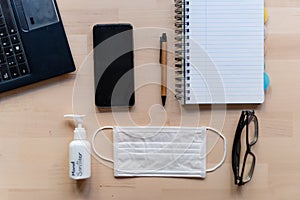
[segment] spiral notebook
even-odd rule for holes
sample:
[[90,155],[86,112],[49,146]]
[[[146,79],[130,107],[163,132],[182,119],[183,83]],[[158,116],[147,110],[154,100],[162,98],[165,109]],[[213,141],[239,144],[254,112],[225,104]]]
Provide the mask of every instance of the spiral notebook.
[[264,101],[263,77],[264,67],[264,2],[261,0],[175,0],[175,24],[176,42],[175,46],[176,86],[176,96],[182,104],[220,104],[224,103],[229,104],[258,104]]

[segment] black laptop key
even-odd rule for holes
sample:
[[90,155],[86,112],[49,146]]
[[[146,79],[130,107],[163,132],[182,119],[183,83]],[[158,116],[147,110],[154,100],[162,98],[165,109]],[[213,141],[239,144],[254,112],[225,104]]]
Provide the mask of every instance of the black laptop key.
[[18,54],[17,56],[16,54],[16,59],[18,63],[22,63],[25,62],[24,55],[22,54]]
[[6,46],[10,45],[10,41],[8,37],[3,37],[5,38],[1,38],[1,43],[3,47],[8,47]]
[[29,74],[28,66],[24,63],[19,65],[19,70],[21,75],[25,75]]
[[20,44],[17,44],[13,45],[13,47],[15,54],[18,54],[22,52],[22,50]]
[[12,57],[8,57],[7,60],[8,67],[9,66],[12,67],[10,66],[15,66],[16,65],[16,61],[13,55]]
[[5,81],[10,80],[10,76],[8,72],[7,67],[1,67],[0,70],[1,76],[3,81]]
[[6,37],[8,35],[6,27],[1,27],[0,30],[0,37]]
[[14,44],[19,42],[18,36],[16,35],[12,35],[11,37],[10,35],[11,42]]
[[9,30],[9,34],[15,34],[17,32],[15,27],[11,27],[13,26],[9,27],[8,32]]
[[6,47],[5,46],[4,51],[5,56],[10,57],[8,56],[12,56],[14,52],[12,47]]
[[9,68],[10,72],[12,78],[16,78],[20,76],[18,70],[16,66],[11,67]]

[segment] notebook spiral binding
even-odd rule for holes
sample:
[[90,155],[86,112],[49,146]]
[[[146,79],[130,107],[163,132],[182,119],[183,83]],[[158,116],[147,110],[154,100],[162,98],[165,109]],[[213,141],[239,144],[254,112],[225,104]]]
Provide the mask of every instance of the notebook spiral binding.
[[186,82],[189,80],[189,69],[188,69],[190,65],[189,60],[190,56],[189,55],[189,41],[188,43],[189,37],[189,0],[174,0],[175,4],[175,61],[175,90],[177,99],[183,104],[190,98],[185,95],[190,93],[189,88],[188,90],[189,83]]

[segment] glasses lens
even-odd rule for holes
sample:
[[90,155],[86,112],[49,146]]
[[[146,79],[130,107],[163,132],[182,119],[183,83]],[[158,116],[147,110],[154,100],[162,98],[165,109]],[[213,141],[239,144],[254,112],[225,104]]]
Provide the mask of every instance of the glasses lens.
[[253,173],[255,163],[255,159],[253,155],[252,154],[248,154],[246,157],[245,165],[244,166],[244,171],[243,169],[244,173],[242,175],[243,177],[242,178],[243,182],[247,182],[250,181],[251,178]]
[[243,130],[242,128],[241,139],[241,144],[240,157],[239,170],[239,174],[241,177],[241,174],[242,170],[245,157],[244,157],[246,154],[247,147],[246,140],[246,126],[244,126]]
[[256,143],[258,136],[257,120],[255,116],[249,116],[248,119],[248,140],[250,145],[252,145]]

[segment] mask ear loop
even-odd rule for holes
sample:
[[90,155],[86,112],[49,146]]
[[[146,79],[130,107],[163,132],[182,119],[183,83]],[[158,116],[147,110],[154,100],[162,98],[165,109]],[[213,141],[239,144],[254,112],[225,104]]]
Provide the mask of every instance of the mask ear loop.
[[222,160],[214,167],[206,170],[207,174],[208,173],[212,172],[216,170],[220,167],[222,166],[225,161],[226,157],[226,151],[227,153],[226,146],[226,139],[224,135],[215,129],[210,127],[206,127],[206,129],[211,131],[217,134],[222,138],[224,147],[223,150],[224,152]]
[[102,127],[96,130],[93,135],[91,145],[92,143],[92,148],[96,155],[100,158],[104,160],[109,162],[114,163],[114,161],[113,160],[102,155],[97,151],[94,144],[95,144],[95,140],[96,136],[100,133],[102,133],[103,130],[109,129],[113,129],[113,127],[111,126],[105,126],[103,127]]

